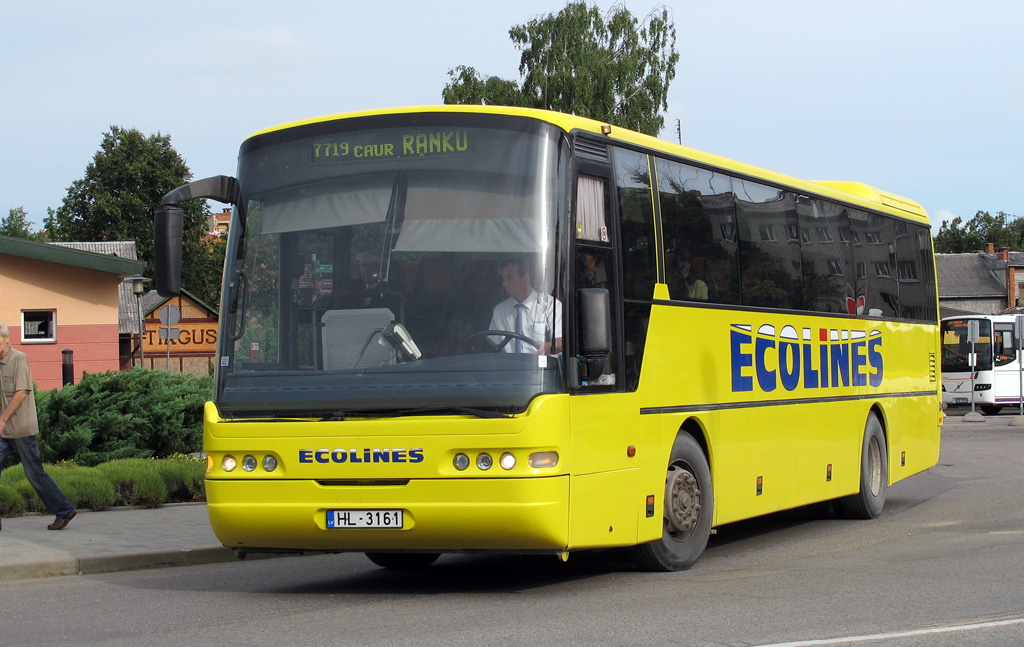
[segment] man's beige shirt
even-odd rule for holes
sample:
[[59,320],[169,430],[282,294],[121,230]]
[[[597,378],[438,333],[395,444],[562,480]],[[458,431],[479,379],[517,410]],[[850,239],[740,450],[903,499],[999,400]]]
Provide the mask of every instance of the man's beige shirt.
[[6,408],[16,391],[23,390],[27,391],[27,396],[22,402],[3,430],[3,436],[7,438],[21,438],[38,434],[38,425],[33,384],[26,355],[22,352],[11,348],[0,361],[0,407],[0,411]]

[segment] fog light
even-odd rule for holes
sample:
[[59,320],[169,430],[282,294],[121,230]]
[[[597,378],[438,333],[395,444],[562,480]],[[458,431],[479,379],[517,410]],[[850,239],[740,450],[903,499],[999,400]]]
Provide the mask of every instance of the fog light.
[[457,470],[462,471],[466,470],[470,464],[470,459],[466,454],[460,453],[455,456],[453,462],[454,466]]
[[476,464],[479,469],[485,471],[491,468],[493,464],[493,459],[488,453],[482,453],[477,456]]
[[237,466],[237,461],[233,456],[227,455],[222,460],[221,466],[224,471],[228,472],[232,472]]
[[530,455],[528,459],[529,466],[536,469],[539,468],[552,468],[558,465],[558,456],[557,452],[538,452]]
[[502,454],[500,458],[499,463],[502,468],[506,470],[510,470],[514,468],[516,464],[516,460],[514,454],[507,452]]
[[277,459],[273,456],[269,455],[263,458],[262,464],[264,471],[271,472],[275,470],[278,464]]
[[257,462],[254,456],[247,455],[243,458],[242,465],[243,470],[247,472],[251,472],[255,470],[257,466]]

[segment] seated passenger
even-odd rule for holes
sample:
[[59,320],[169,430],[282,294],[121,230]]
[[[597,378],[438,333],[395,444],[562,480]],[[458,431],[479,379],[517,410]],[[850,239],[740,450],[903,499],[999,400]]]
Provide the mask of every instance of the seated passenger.
[[683,249],[676,254],[673,268],[670,274],[668,283],[669,287],[670,299],[685,300],[708,301],[708,286],[705,282],[696,276],[692,269],[692,258],[689,252]]
[[[508,298],[494,307],[489,329],[514,332],[536,341],[536,346],[520,339],[511,339],[503,348],[503,352],[541,354],[560,353],[562,349],[562,304],[556,299],[533,289],[529,264],[524,258],[506,260],[499,269],[502,285]],[[502,338],[491,335],[492,342],[501,343]]]

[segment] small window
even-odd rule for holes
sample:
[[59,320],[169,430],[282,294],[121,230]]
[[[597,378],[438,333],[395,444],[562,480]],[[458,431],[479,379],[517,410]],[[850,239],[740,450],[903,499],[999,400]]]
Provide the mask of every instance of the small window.
[[764,242],[776,242],[776,238],[773,225],[761,225],[759,228],[761,240]]
[[55,310],[33,310],[22,312],[22,343],[51,343],[56,342]]
[[591,241],[609,242],[606,212],[607,192],[606,181],[600,178],[581,175],[578,180],[578,188],[576,230],[576,238]]

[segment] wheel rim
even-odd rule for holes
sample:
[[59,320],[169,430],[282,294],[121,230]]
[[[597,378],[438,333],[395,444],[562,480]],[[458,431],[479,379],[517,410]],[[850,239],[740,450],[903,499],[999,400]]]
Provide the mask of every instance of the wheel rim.
[[669,467],[666,481],[665,516],[666,528],[670,536],[677,541],[682,539],[697,527],[701,508],[701,498],[700,490],[696,477],[685,466],[673,465]]
[[873,496],[879,496],[882,485],[882,467],[881,450],[877,437],[872,437],[869,442],[868,451],[868,470],[870,477],[870,490]]

